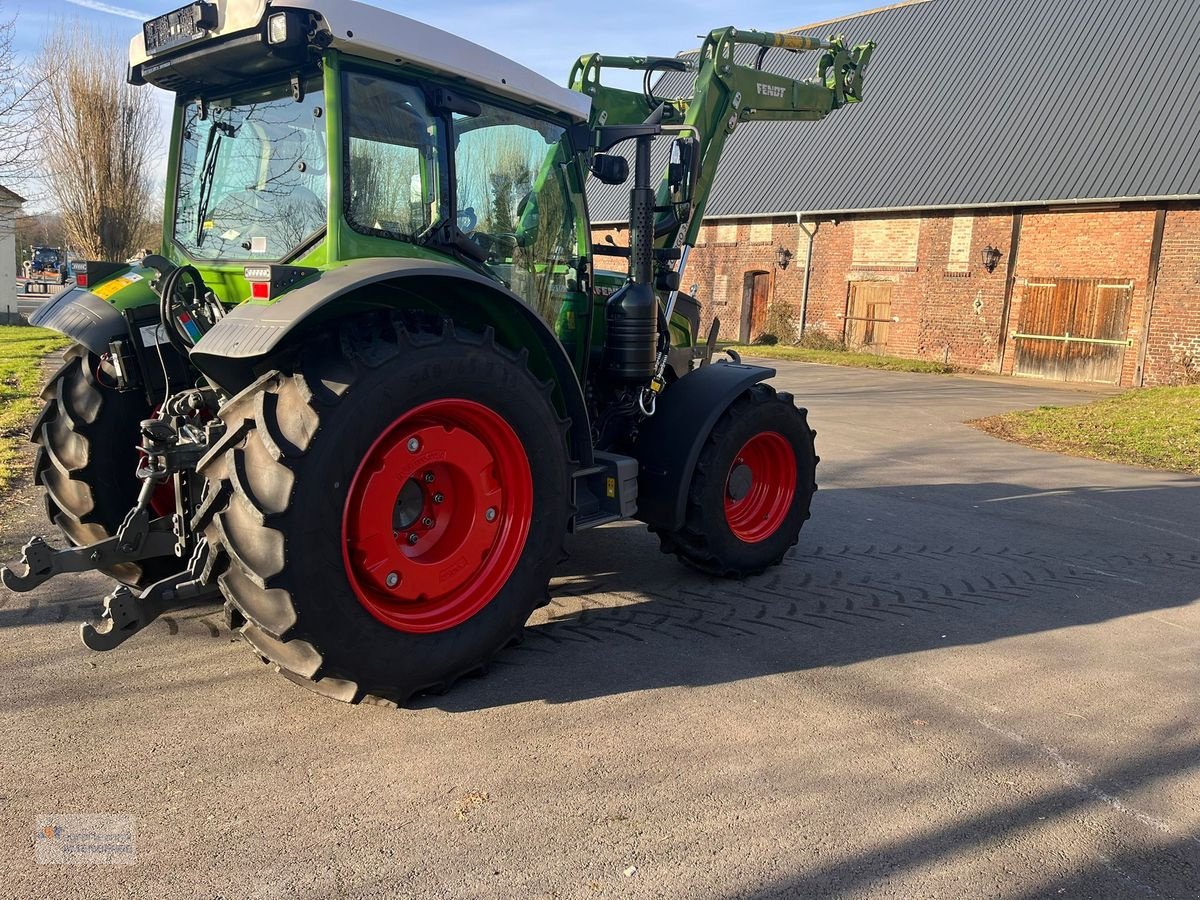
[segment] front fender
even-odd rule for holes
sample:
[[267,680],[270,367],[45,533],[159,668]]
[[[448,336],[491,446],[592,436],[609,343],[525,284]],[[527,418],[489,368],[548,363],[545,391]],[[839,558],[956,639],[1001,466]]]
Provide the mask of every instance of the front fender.
[[639,463],[639,478],[637,518],[658,530],[675,531],[684,526],[687,498],[699,456],[713,428],[724,413],[739,396],[754,385],[774,376],[775,369],[739,364],[715,363],[687,374],[666,388],[659,398],[657,413],[642,425],[634,453]]
[[476,330],[493,327],[500,343],[514,350],[529,349],[531,368],[539,378],[552,380],[560,410],[569,420],[573,458],[584,466],[593,463],[590,426],[582,389],[569,356],[553,331],[519,296],[480,274],[450,263],[424,259],[392,258],[366,258],[323,273],[270,304],[242,303],[217,323],[193,348],[190,361],[222,388],[234,394],[250,384],[277,355],[341,319],[372,310],[414,308],[425,309],[449,316],[462,326]]

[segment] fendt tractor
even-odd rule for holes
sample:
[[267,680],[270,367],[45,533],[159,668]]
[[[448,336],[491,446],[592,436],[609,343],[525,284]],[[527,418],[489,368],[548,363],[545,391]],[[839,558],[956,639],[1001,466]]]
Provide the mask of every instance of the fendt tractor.
[[[474,44],[416,21],[350,0],[221,0],[197,2],[147,22],[132,42],[128,79],[175,95],[161,251],[134,264],[92,261],[78,267],[77,282],[33,318],[76,342],[50,384],[32,438],[48,515],[71,546],[31,539],[21,564],[0,573],[9,590],[27,591],[60,574],[99,569],[118,582],[81,638],[94,651],[112,650],[169,610],[224,601],[227,622],[263,660],[300,684],[342,701],[398,703],[482,669],[550,598],[548,586],[568,534],[631,517],[648,525],[666,551],[705,573],[739,579],[781,562],[809,516],[818,459],[805,410],[767,384],[774,371],[715,356],[717,322],[701,336],[700,305],[679,288],[725,144],[737,127],[756,121],[817,120],[858,99],[873,45],[725,28],[710,33],[694,57],[581,57],[565,88]],[[629,186],[628,246],[592,239],[587,203],[588,179],[607,191]],[[771,54],[814,52],[814,77],[798,80],[770,72]],[[643,73],[644,91],[617,89],[601,81],[613,68]],[[667,77],[692,80],[691,96],[660,99],[653,90]]]

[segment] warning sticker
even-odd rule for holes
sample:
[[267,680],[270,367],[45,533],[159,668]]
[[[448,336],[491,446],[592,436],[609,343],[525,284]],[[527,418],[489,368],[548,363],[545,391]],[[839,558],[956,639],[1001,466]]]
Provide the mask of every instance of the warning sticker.
[[106,300],[116,293],[132,284],[138,279],[128,276],[124,276],[108,281],[90,291],[96,296]]
[[131,272],[118,278],[105,282],[90,291],[96,296],[106,300],[116,293],[132,284],[144,280],[143,276],[139,274]]

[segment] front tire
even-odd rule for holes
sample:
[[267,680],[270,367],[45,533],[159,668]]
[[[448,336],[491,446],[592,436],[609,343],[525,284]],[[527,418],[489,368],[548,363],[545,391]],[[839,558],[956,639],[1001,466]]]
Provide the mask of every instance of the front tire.
[[402,703],[421,691],[442,692],[462,676],[478,670],[520,634],[532,610],[548,601],[547,584],[560,554],[569,516],[569,474],[565,424],[554,411],[549,387],[535,380],[521,357],[495,345],[492,334],[457,334],[449,323],[435,333],[409,331],[394,320],[371,319],[344,326],[340,338],[308,346],[293,369],[269,374],[228,403],[220,413],[229,430],[200,464],[208,490],[196,520],[217,555],[218,581],[248,644],[289,678],[337,700]]
[[811,516],[811,502],[816,489],[815,431],[808,426],[806,410],[796,408],[791,395],[777,393],[770,385],[758,384],[733,403],[715,425],[702,449],[689,491],[684,527],[676,531],[659,531],[662,552],[673,554],[688,565],[713,576],[740,578],[758,574],[781,562],[787,551],[797,543],[801,527]]

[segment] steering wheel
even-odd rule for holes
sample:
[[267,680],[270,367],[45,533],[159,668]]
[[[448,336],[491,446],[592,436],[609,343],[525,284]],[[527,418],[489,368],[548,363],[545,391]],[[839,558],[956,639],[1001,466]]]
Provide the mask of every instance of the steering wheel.
[[[169,343],[186,358],[191,348],[214,323],[204,300],[207,287],[200,273],[193,266],[187,265],[172,270],[165,276],[161,287],[160,306],[160,318]],[[191,333],[176,315],[177,309],[188,314],[189,323],[199,334]],[[191,284],[190,298],[183,288],[182,283],[185,279]]]

